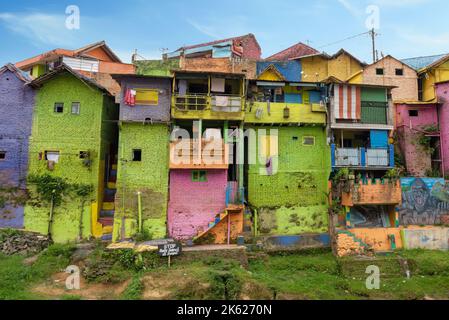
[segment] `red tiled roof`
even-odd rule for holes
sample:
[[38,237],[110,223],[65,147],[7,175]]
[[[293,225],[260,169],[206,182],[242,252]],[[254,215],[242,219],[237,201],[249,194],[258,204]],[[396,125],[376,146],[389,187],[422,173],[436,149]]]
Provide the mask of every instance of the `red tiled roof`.
[[315,49],[303,43],[300,42],[296,44],[267,58],[264,60],[271,61],[285,61],[294,58],[301,58],[299,57],[310,55],[317,54],[320,52]]

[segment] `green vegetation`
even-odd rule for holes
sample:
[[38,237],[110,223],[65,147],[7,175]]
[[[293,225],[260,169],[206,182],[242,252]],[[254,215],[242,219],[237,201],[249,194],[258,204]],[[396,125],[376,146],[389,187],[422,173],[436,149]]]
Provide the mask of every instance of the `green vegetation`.
[[8,257],[0,254],[0,300],[36,299],[41,298],[28,290],[35,284],[49,278],[52,274],[65,269],[69,264],[71,255],[74,249],[73,245],[59,245],[55,244],[41,253],[36,261],[30,267],[24,264],[25,257],[16,255]]
[[[263,253],[249,253],[249,263],[245,268],[234,258],[225,256],[181,257],[173,257],[171,269],[167,267],[167,259],[158,257],[155,253],[138,253],[124,249],[107,251],[100,243],[84,262],[83,275],[87,281],[79,292],[72,293],[63,289],[45,297],[33,293],[32,288],[43,283],[47,283],[51,275],[62,271],[69,265],[74,248],[70,245],[54,245],[42,252],[33,264],[25,264],[22,256],[0,256],[0,299],[33,299],[52,298],[66,300],[77,300],[91,298],[94,291],[103,290],[97,297],[132,300],[145,299],[220,299],[224,300],[237,299],[398,299],[412,300],[428,298],[433,299],[449,299],[449,252],[418,250],[397,251],[396,253],[372,258],[351,258],[337,259],[327,250],[315,250],[299,253],[267,255]],[[368,265],[377,265],[380,269],[380,290],[368,290],[365,285],[365,281],[368,276],[365,272]],[[409,280],[405,275],[408,269],[412,275]]]

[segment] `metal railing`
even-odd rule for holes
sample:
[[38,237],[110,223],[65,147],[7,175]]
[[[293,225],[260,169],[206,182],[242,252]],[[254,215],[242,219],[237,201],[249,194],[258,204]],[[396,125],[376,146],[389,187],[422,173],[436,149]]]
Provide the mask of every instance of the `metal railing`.
[[193,94],[181,95],[178,93],[174,93],[173,98],[172,104],[176,111],[197,111],[201,112],[203,111],[210,110],[213,112],[228,112],[232,113],[236,112],[240,112],[244,110],[244,98],[240,96],[232,95],[219,95],[197,94]]
[[332,166],[335,167],[394,167],[394,146],[390,144],[389,148],[337,148],[334,144],[331,146],[332,152]]

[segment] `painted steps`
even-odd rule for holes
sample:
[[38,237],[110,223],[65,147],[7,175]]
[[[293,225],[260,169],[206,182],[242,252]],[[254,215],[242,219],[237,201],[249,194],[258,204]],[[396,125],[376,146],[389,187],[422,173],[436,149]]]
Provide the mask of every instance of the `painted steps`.
[[115,208],[115,204],[112,200],[112,202],[106,202],[105,199],[102,205],[102,210],[109,211],[113,211]]
[[115,213],[115,210],[101,210],[100,213],[100,218],[113,218]]
[[214,221],[210,222],[207,229],[201,232],[199,232],[197,236],[193,238],[193,241],[197,240],[205,235],[211,231],[215,226],[226,218],[230,214],[226,212],[227,213],[222,212],[224,213],[217,214]]

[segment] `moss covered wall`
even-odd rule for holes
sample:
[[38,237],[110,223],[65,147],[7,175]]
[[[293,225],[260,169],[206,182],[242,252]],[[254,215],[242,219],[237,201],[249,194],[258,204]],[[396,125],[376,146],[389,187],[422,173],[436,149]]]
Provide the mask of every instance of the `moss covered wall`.
[[[261,233],[281,235],[295,234],[309,232],[327,232],[327,183],[330,171],[330,152],[327,144],[325,131],[324,127],[278,127],[278,152],[279,156],[277,173],[271,175],[260,175],[260,169],[265,169],[263,164],[250,165],[248,172],[248,198],[250,205],[258,210],[259,216],[259,229]],[[303,138],[307,137],[315,137],[315,146],[303,146]]]
[[[162,238],[166,236],[166,227],[168,192],[169,133],[168,125],[163,124],[145,125],[138,123],[122,123],[119,132],[119,154],[117,184],[116,207],[113,236],[115,240],[132,235],[137,232],[138,215],[137,192],[141,192],[142,198],[143,230],[153,238]],[[133,162],[132,158],[133,149],[142,149],[142,162]]]
[[[82,222],[83,236],[91,235],[96,228],[97,208],[101,206],[103,177],[106,147],[109,143],[107,139],[113,139],[114,124],[104,121],[117,116],[117,106],[98,89],[87,85],[69,73],[64,73],[56,76],[44,84],[37,92],[29,156],[29,173],[40,175],[48,174],[65,178],[70,184],[84,184],[93,186],[91,195],[87,198],[82,209],[82,199],[66,195],[62,205],[55,208],[52,232],[54,241],[63,242],[78,238],[81,220]],[[47,234],[48,226],[49,205],[45,203],[31,202],[25,207],[25,225],[26,229]],[[59,151],[60,157],[53,170],[49,170],[45,158],[45,151]],[[79,155],[80,151],[89,151],[91,163],[90,167],[85,165]],[[80,102],[80,115],[71,114],[71,102]],[[64,113],[54,113],[54,102],[64,103]],[[31,184],[30,188],[35,199],[37,196]]]

